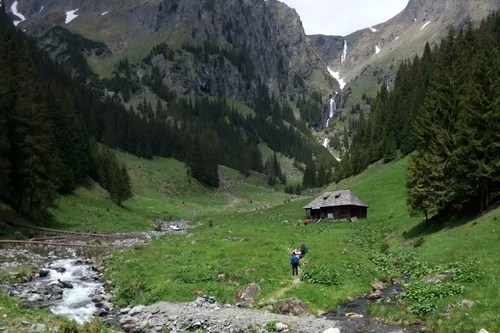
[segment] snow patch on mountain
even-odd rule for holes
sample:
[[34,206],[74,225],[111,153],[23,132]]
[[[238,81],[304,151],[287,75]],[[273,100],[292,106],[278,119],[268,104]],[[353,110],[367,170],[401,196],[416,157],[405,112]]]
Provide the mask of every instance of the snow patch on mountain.
[[78,10],[78,7],[77,9],[66,12],[65,15],[66,15],[65,24],[68,24],[78,16],[79,15],[75,14]]
[[346,85],[345,78],[340,78],[340,73],[334,71],[328,67],[327,66],[327,70],[331,76],[337,80],[341,89],[342,91],[345,86]]
[[37,12],[41,12],[44,8],[44,6],[41,6],[40,10]]
[[13,21],[14,25],[16,26],[22,22],[26,20],[25,16],[18,12],[17,8],[18,4],[18,1],[15,1],[11,6],[11,11],[14,15],[20,19],[21,20],[17,20]]
[[394,40],[395,41],[397,41],[400,37],[401,36],[397,36]]
[[108,14],[108,11],[104,12],[100,15],[103,16],[105,15]]
[[380,53],[381,50],[379,46],[375,46],[375,55],[378,55],[376,54]]
[[427,25],[431,23],[431,21],[426,22],[423,26],[422,26],[420,30],[423,30]]
[[372,27],[368,28],[373,32],[377,32],[377,29],[376,29]]

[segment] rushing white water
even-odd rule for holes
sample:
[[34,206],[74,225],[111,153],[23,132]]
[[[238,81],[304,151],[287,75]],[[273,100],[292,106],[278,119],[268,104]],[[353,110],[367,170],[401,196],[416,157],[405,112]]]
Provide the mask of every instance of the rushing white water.
[[333,116],[336,110],[336,104],[334,99],[333,96],[330,100],[329,116],[330,120]]
[[16,26],[22,22],[26,20],[25,16],[18,12],[17,8],[18,4],[18,1],[14,1],[14,2],[11,6],[11,11],[14,15],[20,19],[21,20],[17,20],[13,21],[14,25]]
[[329,144],[330,140],[329,138],[324,138],[323,146],[328,149]]
[[346,59],[348,47],[346,40],[344,40],[343,43],[343,51],[341,57],[341,63],[343,63]]
[[333,118],[334,115],[336,111],[336,104],[334,99],[333,97],[330,99],[329,114],[328,118],[326,122],[326,127],[330,126],[329,125],[330,119]]
[[[51,262],[47,268],[50,272],[48,276],[37,281],[38,285],[57,284],[59,279],[64,282],[70,283],[74,287],[71,289],[63,289],[62,299],[55,302],[50,308],[53,313],[65,316],[79,323],[82,323],[91,320],[96,309],[95,305],[91,300],[93,296],[102,289],[101,283],[93,279],[95,274],[89,265],[75,265],[77,259],[64,259]],[[55,268],[63,268],[66,270],[62,273],[59,273]],[[85,281],[81,281],[83,276],[89,278]]]

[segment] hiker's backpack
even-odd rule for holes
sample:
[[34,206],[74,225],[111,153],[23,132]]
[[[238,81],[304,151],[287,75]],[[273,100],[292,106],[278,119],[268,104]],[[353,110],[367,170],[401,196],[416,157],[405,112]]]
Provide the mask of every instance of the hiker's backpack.
[[302,245],[301,249],[301,253],[306,254],[308,252],[308,248],[304,245]]
[[297,264],[299,263],[299,259],[298,257],[294,255],[293,257],[292,255],[291,262],[293,264]]

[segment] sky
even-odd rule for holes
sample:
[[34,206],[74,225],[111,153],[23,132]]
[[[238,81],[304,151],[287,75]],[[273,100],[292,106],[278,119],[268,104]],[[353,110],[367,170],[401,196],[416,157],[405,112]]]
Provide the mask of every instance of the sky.
[[386,21],[394,16],[403,10],[407,4],[409,0],[280,0],[296,10],[300,16],[303,23],[306,34],[347,35],[357,30],[369,27]]

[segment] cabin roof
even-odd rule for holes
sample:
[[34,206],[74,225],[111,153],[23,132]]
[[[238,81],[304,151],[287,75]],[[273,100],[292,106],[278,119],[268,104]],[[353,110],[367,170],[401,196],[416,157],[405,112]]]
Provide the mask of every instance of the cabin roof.
[[353,206],[368,207],[368,205],[359,199],[352,191],[348,190],[337,190],[339,191],[326,192],[314,200],[304,207],[306,209],[319,209],[325,207],[348,206]]

